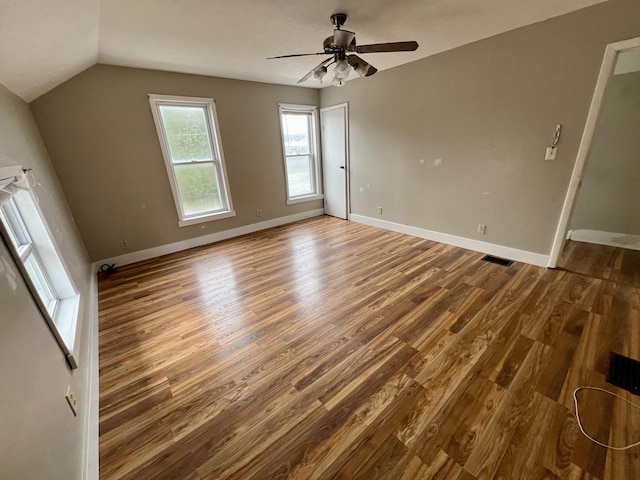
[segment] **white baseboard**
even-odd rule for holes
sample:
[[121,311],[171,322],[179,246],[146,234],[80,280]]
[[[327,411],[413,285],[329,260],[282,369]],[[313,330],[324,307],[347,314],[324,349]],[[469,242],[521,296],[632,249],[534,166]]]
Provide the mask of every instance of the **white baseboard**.
[[579,229],[575,230],[571,230],[569,238],[572,240],[577,241],[597,244],[636,250],[640,250],[640,235],[635,235],[600,231],[585,229]]
[[232,229],[214,233],[186,240],[134,252],[93,262],[95,272],[102,264],[114,264],[121,266],[146,260],[168,254],[228,239],[287,224],[308,218],[324,215],[324,208],[317,209],[255,223]]
[[356,222],[392,231],[463,248],[538,266],[547,267],[549,262],[549,256],[541,254],[517,249],[471,239],[428,230],[373,218],[355,214],[350,214],[349,219]]
[[85,410],[84,427],[85,431],[84,452],[84,480],[98,480],[99,476],[99,345],[98,341],[99,329],[97,276],[93,267],[88,292],[90,296],[89,303],[89,314],[88,323],[90,344],[89,349],[88,368],[86,381],[87,391],[85,398]]

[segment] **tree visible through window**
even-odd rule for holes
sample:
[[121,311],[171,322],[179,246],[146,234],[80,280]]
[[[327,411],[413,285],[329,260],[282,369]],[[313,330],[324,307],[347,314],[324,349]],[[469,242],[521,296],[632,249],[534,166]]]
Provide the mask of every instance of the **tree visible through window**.
[[320,191],[318,174],[319,170],[318,163],[316,129],[317,107],[293,105],[280,105],[281,127],[287,187],[287,197],[289,202],[319,198]]
[[211,99],[201,99],[185,97],[171,97],[151,95],[150,99],[166,165],[174,197],[182,225],[233,215],[221,146],[216,122],[215,107]]

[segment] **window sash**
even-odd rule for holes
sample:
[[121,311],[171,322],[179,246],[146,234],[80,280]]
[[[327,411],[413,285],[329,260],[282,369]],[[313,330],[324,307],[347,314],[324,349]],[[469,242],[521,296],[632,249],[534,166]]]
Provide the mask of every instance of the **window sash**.
[[[184,219],[196,218],[204,214],[214,212],[224,212],[229,210],[225,197],[222,192],[220,181],[221,174],[219,162],[211,161],[206,162],[198,162],[182,163],[173,165],[172,169],[175,182],[179,197],[182,214]],[[216,187],[214,192],[207,196],[196,198],[189,198],[188,191],[185,185],[186,180],[181,182],[181,171],[185,173],[189,170],[194,170],[210,164],[213,168],[213,181],[200,185],[201,188],[206,188],[210,186]],[[205,204],[208,200],[212,207],[195,210],[189,207],[194,204],[200,203]],[[201,181],[203,176],[209,173],[205,170],[200,170],[201,175],[196,179],[190,181],[194,182]]]
[[[210,134],[212,127],[208,119],[209,115],[206,106],[159,104],[158,106],[167,144],[167,148],[171,163],[176,164],[197,162],[204,161],[211,161],[215,159],[215,155],[214,140]],[[187,113],[191,113],[198,110],[202,118],[194,119],[190,126],[198,128],[204,126],[204,131],[189,133],[180,133],[175,131],[170,127],[168,115],[170,111],[176,114],[180,111]],[[191,139],[191,148],[196,150],[204,150],[205,155],[186,158],[187,151],[183,152],[183,155],[176,155],[180,148],[177,138],[184,138]],[[177,123],[175,127],[189,128],[188,122],[184,121],[181,123]],[[199,138],[204,140],[204,144],[196,140]],[[189,149],[189,144],[185,148]]]
[[[281,115],[283,128],[283,136],[285,147],[285,156],[311,155],[313,151],[313,116],[312,112],[283,111]],[[302,135],[301,141],[295,142],[287,141],[287,138],[296,134],[296,132],[291,132],[301,125],[295,125],[296,121],[290,121],[294,119],[303,119],[307,130],[303,133],[297,132],[298,136]],[[290,123],[292,128],[288,128]]]
[[60,299],[55,292],[51,281],[38,255],[25,224],[19,211],[14,199],[10,198],[9,200],[0,206],[0,218],[4,225],[9,237],[15,248],[19,257],[26,269],[29,277],[32,282],[37,294],[51,316],[54,315],[56,305]]
[[315,171],[314,164],[315,164],[313,155],[290,155],[286,157],[287,180],[289,197],[293,199],[317,194]]
[[48,312],[51,317],[55,316],[56,307],[60,299],[54,292],[49,278],[42,265],[42,263],[33,249],[30,249],[30,253],[26,259],[23,262],[36,291]]

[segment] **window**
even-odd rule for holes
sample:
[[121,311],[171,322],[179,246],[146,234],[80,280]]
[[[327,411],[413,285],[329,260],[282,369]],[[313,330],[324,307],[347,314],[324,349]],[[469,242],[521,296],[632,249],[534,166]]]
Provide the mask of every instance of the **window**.
[[[76,360],[73,355],[79,303],[79,296],[63,263],[31,191],[20,167],[0,168],[0,231],[22,274],[36,303],[72,367],[77,368]],[[9,169],[15,172],[15,176],[3,178]]]
[[179,226],[185,226],[212,220],[234,216],[221,143],[215,107],[213,99],[156,95],[150,95],[150,103],[179,219]]
[[287,203],[290,204],[322,198],[320,185],[317,130],[317,108],[313,106],[279,104],[280,115],[287,195]]

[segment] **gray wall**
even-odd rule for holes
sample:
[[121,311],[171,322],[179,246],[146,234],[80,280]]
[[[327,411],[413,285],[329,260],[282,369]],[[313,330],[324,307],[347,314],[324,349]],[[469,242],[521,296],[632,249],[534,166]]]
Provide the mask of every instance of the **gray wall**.
[[[349,102],[352,213],[543,254],[549,254],[606,44],[640,35],[640,3],[635,0],[612,0],[605,3],[503,34],[377,74],[372,77],[350,81],[344,88],[326,88],[321,91],[321,107]],[[563,134],[555,162],[543,160],[557,123],[563,124]],[[486,235],[476,234],[479,223],[487,224]],[[375,66],[377,54],[370,54],[365,57]],[[377,215],[377,206],[383,206],[383,215]]]
[[[80,340],[79,369],[71,371],[66,362],[65,358],[33,300],[4,242],[0,238],[0,378],[2,382],[0,400],[0,479],[82,479],[83,450],[88,389],[90,320],[89,284],[91,272],[87,254],[74,223],[60,184],[51,164],[34,120],[27,104],[0,85],[0,166],[22,165],[31,168],[38,183],[34,188],[39,199],[41,209],[73,279],[81,294],[80,325],[81,333]],[[71,385],[73,392],[80,401],[79,417],[74,417],[64,397],[67,385]]]
[[[34,101],[31,106],[54,164],[59,175],[92,259],[97,260],[123,254],[119,243],[126,239],[130,247],[128,253],[322,207],[321,200],[287,206],[278,111],[278,102],[319,105],[318,90],[182,74],[100,65],[96,65]],[[180,228],[148,100],[151,93],[215,98],[223,147],[236,217]],[[256,218],[257,208],[262,209],[263,217]]]
[[609,81],[603,100],[602,108],[584,173],[582,185],[571,222],[571,229],[585,229],[636,235],[640,234],[640,72],[612,76]]

